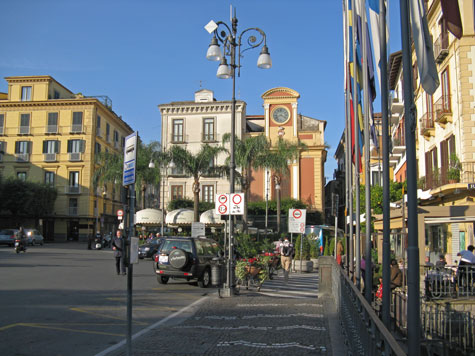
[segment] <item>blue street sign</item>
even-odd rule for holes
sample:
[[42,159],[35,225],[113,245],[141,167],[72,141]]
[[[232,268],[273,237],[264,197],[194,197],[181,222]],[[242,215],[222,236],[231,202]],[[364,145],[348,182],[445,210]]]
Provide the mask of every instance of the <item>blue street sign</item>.
[[124,156],[123,179],[123,185],[126,186],[135,183],[136,170],[136,166],[137,144],[138,132],[134,132],[134,133],[130,135],[125,138]]

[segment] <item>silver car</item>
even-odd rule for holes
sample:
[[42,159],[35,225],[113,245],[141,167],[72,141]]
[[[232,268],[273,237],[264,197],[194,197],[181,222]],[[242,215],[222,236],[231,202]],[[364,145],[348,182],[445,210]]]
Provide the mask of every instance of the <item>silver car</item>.
[[15,239],[19,230],[17,229],[3,229],[1,230],[0,231],[0,246],[1,244],[5,245],[14,246]]
[[43,245],[44,243],[44,238],[38,230],[34,229],[25,229],[25,233],[27,237],[27,243],[31,245],[40,244],[38,245]]

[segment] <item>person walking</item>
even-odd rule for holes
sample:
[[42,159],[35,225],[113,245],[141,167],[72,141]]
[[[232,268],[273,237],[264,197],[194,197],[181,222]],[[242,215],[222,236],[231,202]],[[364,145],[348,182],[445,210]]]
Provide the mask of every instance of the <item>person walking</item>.
[[279,248],[281,256],[281,265],[284,271],[284,280],[286,284],[288,281],[289,274],[292,263],[292,259],[294,252],[294,247],[292,243],[290,242],[288,237],[286,235],[283,242],[281,242]]
[[114,256],[116,260],[116,269],[117,275],[122,274],[122,275],[126,275],[124,259],[125,255],[124,252],[124,240],[122,236],[122,232],[121,230],[117,230],[116,235],[113,240],[112,243],[112,248],[114,252]]

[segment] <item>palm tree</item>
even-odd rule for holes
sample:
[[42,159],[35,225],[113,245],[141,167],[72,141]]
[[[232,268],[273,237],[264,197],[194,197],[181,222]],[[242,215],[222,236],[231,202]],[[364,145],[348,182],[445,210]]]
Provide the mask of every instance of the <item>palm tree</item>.
[[[242,190],[245,195],[244,203],[243,226],[243,231],[247,233],[248,209],[248,203],[251,178],[251,168],[255,170],[262,168],[259,164],[260,161],[259,156],[266,156],[269,152],[270,145],[267,139],[264,135],[260,135],[256,136],[249,136],[242,140],[235,136],[235,160],[236,166],[241,168],[242,172],[241,175],[236,175],[240,178]],[[223,135],[223,144],[227,143],[231,137],[229,133]]]
[[[148,184],[157,184],[160,180],[160,172],[159,165],[155,168],[149,168],[149,163],[153,157],[160,157],[160,143],[153,141],[148,144],[144,144],[139,140],[137,153],[136,168],[136,186],[140,186],[141,194],[141,199],[142,209],[145,209],[145,189]],[[96,155],[96,169],[94,173],[93,179],[95,187],[104,186],[109,183],[116,184],[118,182],[122,182],[123,170],[123,154],[121,153],[102,152]]]
[[213,165],[216,157],[220,152],[225,151],[224,147],[214,147],[204,143],[198,153],[194,154],[180,146],[172,146],[169,150],[169,154],[177,168],[183,169],[184,173],[193,177],[194,180],[192,188],[194,200],[194,221],[199,222],[199,204],[200,182],[200,178],[204,175],[215,174],[223,170],[225,167]]
[[[289,174],[288,162],[298,158],[301,151],[306,149],[306,145],[300,142],[296,143],[292,143],[279,137],[276,145],[270,148],[270,152],[263,155],[258,155],[256,165],[266,169],[270,169],[273,173],[273,175],[276,186],[280,186],[283,176]],[[280,233],[281,219],[280,188],[276,190],[277,210],[277,232]]]

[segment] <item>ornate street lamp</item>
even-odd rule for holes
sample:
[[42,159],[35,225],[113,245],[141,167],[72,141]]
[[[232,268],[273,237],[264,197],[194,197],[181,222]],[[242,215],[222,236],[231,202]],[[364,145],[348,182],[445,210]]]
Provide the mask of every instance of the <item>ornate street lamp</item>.
[[[217,22],[211,21],[204,27],[210,34],[213,33],[212,39],[207,51],[206,58],[213,61],[220,61],[217,73],[217,78],[224,79],[232,78],[233,82],[232,89],[231,135],[230,142],[230,194],[234,194],[235,148],[235,115],[236,107],[235,90],[236,68],[238,77],[240,76],[241,60],[242,54],[247,50],[263,46],[257,62],[257,67],[264,69],[271,69],[272,63],[266,42],[266,34],[260,29],[256,27],[245,29],[238,36],[237,29],[238,21],[234,10],[231,27],[224,22],[220,21]],[[231,217],[229,220],[229,237],[227,271],[227,285],[224,291],[226,296],[231,296],[232,275],[231,271],[233,259],[233,223]],[[219,41],[223,46],[223,50],[220,49]],[[227,56],[230,60],[228,66]],[[238,62],[236,65],[236,56]]]

